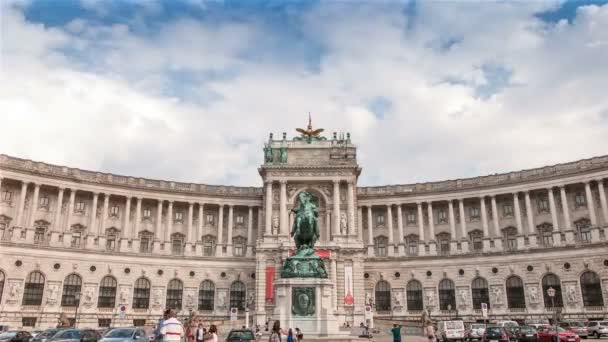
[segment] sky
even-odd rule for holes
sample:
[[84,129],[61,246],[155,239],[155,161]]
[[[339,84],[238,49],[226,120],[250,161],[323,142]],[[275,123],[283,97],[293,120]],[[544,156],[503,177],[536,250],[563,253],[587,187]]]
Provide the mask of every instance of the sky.
[[333,131],[350,132],[363,170],[358,185],[400,184],[470,177],[526,169],[608,154],[608,1],[485,1],[465,0],[439,1],[337,0],[333,1],[87,0],[6,0],[0,2],[0,153],[78,168],[140,177],[213,184],[261,186],[257,169],[263,160],[262,148],[270,133],[296,135],[295,128],[306,126],[310,111],[314,126],[325,128],[328,138]]

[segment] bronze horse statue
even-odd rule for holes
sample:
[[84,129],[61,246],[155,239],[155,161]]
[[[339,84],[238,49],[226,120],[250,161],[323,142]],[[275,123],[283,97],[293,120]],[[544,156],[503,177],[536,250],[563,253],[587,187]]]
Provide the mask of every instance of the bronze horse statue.
[[297,195],[298,201],[298,206],[291,211],[294,212],[295,216],[291,234],[295,241],[297,249],[300,250],[307,248],[312,249],[319,237],[319,229],[317,221],[318,217],[318,211],[316,206],[313,201],[312,194],[308,192],[302,192]]

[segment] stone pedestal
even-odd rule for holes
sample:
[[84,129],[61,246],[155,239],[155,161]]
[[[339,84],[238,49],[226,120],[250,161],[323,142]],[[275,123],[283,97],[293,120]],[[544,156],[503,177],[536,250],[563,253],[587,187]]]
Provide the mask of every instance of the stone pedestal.
[[528,236],[529,244],[529,248],[536,248],[537,246],[537,239],[536,234],[529,234]]
[[431,241],[430,243],[429,241],[429,255],[434,256],[438,255],[437,254],[436,243],[435,241]]
[[[591,238],[592,242],[599,242],[600,240],[600,234],[599,232],[600,228],[598,227],[593,227],[590,229],[591,233]],[[554,240],[555,242],[555,238],[554,236]]]
[[489,252],[491,250],[490,243],[490,238],[483,238],[482,243],[482,250],[485,252]]
[[503,251],[503,247],[502,240],[501,238],[494,238],[494,247],[496,251]]
[[565,230],[566,243],[567,245],[571,245],[575,244],[574,233],[574,231],[572,230],[567,230],[566,232]]
[[398,246],[398,255],[400,256],[404,256],[406,255],[405,250],[405,245],[402,243],[401,242]]
[[517,238],[517,249],[520,250],[524,250],[526,246],[525,245],[525,236],[523,235],[518,235]]
[[553,246],[557,247],[561,245],[562,244],[561,239],[561,233],[562,232],[556,231],[554,232],[553,233]]
[[469,241],[467,240],[462,240],[461,243],[461,249],[460,253],[462,254],[466,254],[470,252],[469,249]]
[[279,319],[282,328],[300,328],[305,336],[316,337],[336,337],[344,335],[349,333],[339,331],[339,324],[336,316],[334,315],[331,303],[331,299],[334,286],[329,279],[311,278],[290,278],[277,280],[275,284],[276,290],[276,303],[274,317]]
[[123,253],[127,252],[129,251],[129,247],[128,244],[129,240],[126,238],[121,238],[120,243],[120,247],[119,251]]

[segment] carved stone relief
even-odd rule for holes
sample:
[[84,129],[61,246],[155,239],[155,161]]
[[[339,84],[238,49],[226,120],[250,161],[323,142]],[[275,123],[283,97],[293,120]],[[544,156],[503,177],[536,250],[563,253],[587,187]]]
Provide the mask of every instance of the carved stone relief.
[[50,306],[57,304],[60,285],[54,283],[51,283],[48,285],[46,301]]
[[155,287],[153,291],[152,301],[154,306],[159,306],[163,305],[163,299],[164,289],[161,287]]
[[503,290],[502,285],[494,285],[491,287],[492,303],[495,305],[502,305],[503,303]]

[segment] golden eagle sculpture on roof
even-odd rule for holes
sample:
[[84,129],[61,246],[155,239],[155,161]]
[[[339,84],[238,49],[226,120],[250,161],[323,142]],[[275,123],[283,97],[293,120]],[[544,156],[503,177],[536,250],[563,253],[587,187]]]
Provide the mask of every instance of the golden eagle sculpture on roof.
[[319,135],[325,130],[321,128],[317,129],[313,129],[312,125],[311,116],[309,112],[309,120],[308,125],[306,129],[298,128],[296,128],[296,131],[300,133],[300,137],[295,137],[294,140],[304,140],[310,143],[314,140],[326,140],[326,138]]

